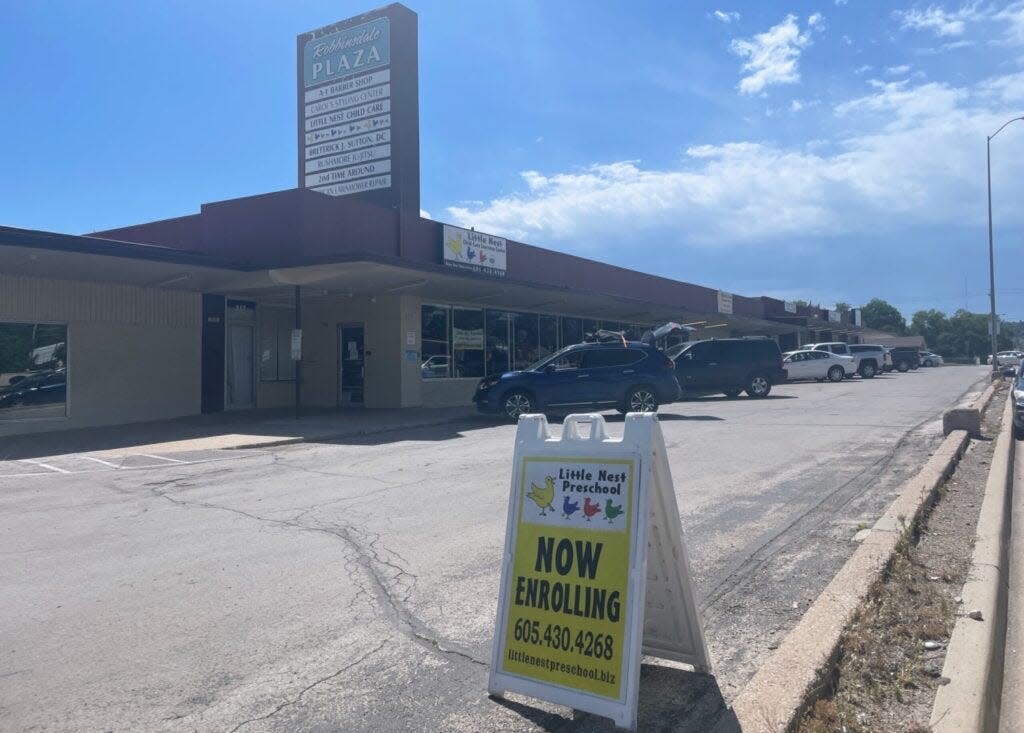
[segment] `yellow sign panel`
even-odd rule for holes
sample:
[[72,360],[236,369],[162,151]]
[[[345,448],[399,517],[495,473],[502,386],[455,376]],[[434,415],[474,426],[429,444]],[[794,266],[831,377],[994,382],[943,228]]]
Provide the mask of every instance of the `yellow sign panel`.
[[514,553],[511,576],[505,589],[508,612],[500,665],[503,672],[619,701],[622,696],[627,633],[627,610],[636,467],[634,459],[571,458],[528,456],[523,458],[514,529]]

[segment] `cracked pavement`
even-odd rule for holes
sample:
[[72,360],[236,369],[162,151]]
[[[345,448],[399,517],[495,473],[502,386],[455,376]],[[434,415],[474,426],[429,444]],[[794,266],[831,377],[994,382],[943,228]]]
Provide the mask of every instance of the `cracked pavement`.
[[[513,426],[472,420],[337,441],[240,452],[216,463],[163,465],[124,471],[0,477],[0,729],[44,731],[535,731],[613,730],[611,723],[529,698],[488,699],[486,686],[510,475]],[[669,666],[645,665],[641,680],[641,729],[705,730],[723,715],[726,706],[853,550],[851,539],[859,523],[872,522],[941,438],[941,410],[974,397],[985,384],[986,368],[951,367],[835,384],[784,385],[766,401],[707,399],[662,408],[662,421],[715,677],[696,675]],[[609,415],[613,435],[622,423]]]

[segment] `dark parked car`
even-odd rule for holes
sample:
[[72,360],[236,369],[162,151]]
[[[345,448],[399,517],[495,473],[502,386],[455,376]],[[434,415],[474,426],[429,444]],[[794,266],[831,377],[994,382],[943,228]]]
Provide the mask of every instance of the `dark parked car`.
[[501,415],[515,421],[522,413],[541,412],[562,414],[572,411],[593,409],[602,410],[614,408],[622,412],[656,412],[659,405],[675,401],[680,393],[672,360],[654,346],[622,340],[603,343],[586,343],[569,346],[521,371],[510,372],[481,379],[473,399],[480,412]]
[[920,353],[918,349],[914,347],[891,347],[890,352],[894,368],[900,372],[906,372],[910,369],[917,369],[920,365]]
[[766,338],[738,338],[698,341],[685,345],[674,358],[677,376],[684,396],[723,393],[729,397],[735,397],[745,390],[750,397],[762,398],[769,394],[773,385],[786,381],[787,377],[780,348],[774,340]]
[[0,408],[18,405],[36,405],[66,402],[66,372],[62,369],[32,374],[16,381],[5,388],[0,388]]

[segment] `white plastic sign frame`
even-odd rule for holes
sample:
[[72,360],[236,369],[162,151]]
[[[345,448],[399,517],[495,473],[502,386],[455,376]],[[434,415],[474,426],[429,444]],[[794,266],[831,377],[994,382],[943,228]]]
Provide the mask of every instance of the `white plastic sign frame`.
[[488,688],[492,695],[516,692],[610,718],[620,727],[636,729],[641,653],[688,663],[700,671],[709,671],[708,656],[696,606],[662,434],[655,414],[631,413],[625,417],[623,438],[609,438],[603,417],[595,413],[567,416],[561,439],[552,437],[544,415],[522,415],[517,429],[498,609]]

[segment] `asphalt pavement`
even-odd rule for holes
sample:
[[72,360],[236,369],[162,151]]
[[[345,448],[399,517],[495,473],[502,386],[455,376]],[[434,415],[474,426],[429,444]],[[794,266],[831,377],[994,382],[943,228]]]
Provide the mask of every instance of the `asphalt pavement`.
[[[478,419],[461,420],[323,442],[243,451],[142,449],[102,452],[107,467],[78,454],[0,462],[0,730],[327,731],[453,731],[611,730],[611,724],[533,699],[490,700],[486,688],[515,428]],[[946,367],[864,380],[783,385],[765,400],[707,398],[662,408],[661,418],[714,674],[702,676],[665,665],[644,665],[640,697],[640,729],[707,730],[853,550],[853,534],[871,523],[941,440],[941,411],[974,398],[987,383],[985,367]],[[611,433],[621,430],[621,419],[609,414]]]

